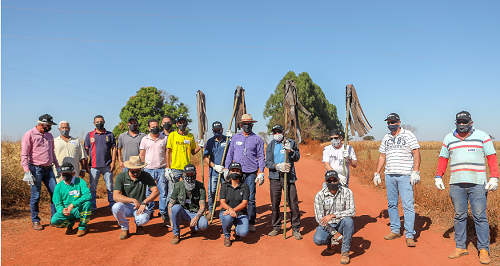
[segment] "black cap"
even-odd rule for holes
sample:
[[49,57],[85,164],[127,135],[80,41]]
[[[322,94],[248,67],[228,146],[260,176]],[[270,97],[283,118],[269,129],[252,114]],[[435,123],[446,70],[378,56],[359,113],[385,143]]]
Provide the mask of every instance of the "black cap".
[[390,113],[384,121],[392,120],[395,121],[400,121],[400,118],[398,114],[394,113]]
[[57,124],[53,122],[53,117],[47,114],[45,114],[39,117],[39,121],[46,123],[49,123],[53,125],[57,125]]
[[283,126],[279,124],[277,124],[273,126],[271,130],[272,133],[273,131],[278,129],[279,130],[282,132],[284,131]]
[[221,123],[218,121],[214,122],[212,125],[212,129],[221,129],[222,131],[222,127],[223,128]]
[[67,162],[65,163],[60,167],[61,173],[73,173],[74,169],[73,165],[71,163]]
[[330,131],[330,136],[338,135],[341,136],[341,131],[338,129],[334,129]]
[[183,120],[187,122],[187,118],[184,116],[182,115],[178,117],[177,116],[176,123],[179,123],[180,120]]
[[472,121],[470,113],[467,111],[462,111],[456,114],[456,120],[468,120],[466,121],[470,122]]
[[193,173],[196,174],[196,168],[193,164],[189,164],[184,167],[184,172],[185,174],[189,173]]
[[129,124],[130,122],[130,120],[136,120],[134,121],[138,122],[137,118],[134,116],[130,116],[127,121]]
[[229,168],[229,170],[230,170],[235,168],[240,170],[241,171],[242,171],[241,164],[236,162],[232,162]]
[[331,178],[331,177],[335,177],[335,179],[338,179],[338,174],[337,172],[333,170],[330,170],[326,172],[325,175],[325,180],[327,180]]

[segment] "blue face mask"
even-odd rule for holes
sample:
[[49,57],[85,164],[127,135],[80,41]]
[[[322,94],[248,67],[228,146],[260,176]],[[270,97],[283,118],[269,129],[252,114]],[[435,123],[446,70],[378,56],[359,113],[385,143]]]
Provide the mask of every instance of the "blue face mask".
[[399,126],[400,125],[397,124],[393,125],[388,125],[388,129],[392,132],[394,132],[398,130]]

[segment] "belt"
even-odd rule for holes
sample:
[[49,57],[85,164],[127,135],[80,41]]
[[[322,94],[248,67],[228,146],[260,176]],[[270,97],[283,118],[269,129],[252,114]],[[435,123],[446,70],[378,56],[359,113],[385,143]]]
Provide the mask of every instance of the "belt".
[[29,164],[30,166],[39,167],[37,168],[47,169],[52,168],[52,165],[46,166],[37,165]]

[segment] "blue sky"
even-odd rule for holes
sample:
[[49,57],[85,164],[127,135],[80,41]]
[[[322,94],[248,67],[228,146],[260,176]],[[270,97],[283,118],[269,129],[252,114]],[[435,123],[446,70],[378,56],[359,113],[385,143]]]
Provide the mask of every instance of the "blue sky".
[[[109,131],[119,122],[119,111],[141,86],[154,86],[177,96],[190,107],[190,116],[196,120],[196,91],[201,90],[206,94],[208,122],[220,120],[227,129],[232,110],[232,96],[237,85],[246,89],[247,110],[257,121],[254,132],[264,131],[266,122],[262,116],[265,102],[283,76],[291,70],[298,74],[306,71],[323,90],[328,100],[337,106],[339,116],[345,124],[345,85],[355,85],[362,106],[373,128],[369,134],[380,140],[388,130],[384,121],[388,113],[395,112],[401,116],[402,123],[418,127],[417,137],[423,141],[432,140],[441,141],[454,127],[454,115],[463,109],[471,112],[476,127],[500,139],[498,112],[500,60],[500,22],[498,18],[499,1],[213,1],[3,1],[2,5],[1,74],[1,134],[16,139],[35,125],[39,116],[49,112],[56,121],[69,120],[72,127],[72,135],[79,136],[93,129],[93,116],[103,114]],[[196,121],[189,127],[197,131]]]

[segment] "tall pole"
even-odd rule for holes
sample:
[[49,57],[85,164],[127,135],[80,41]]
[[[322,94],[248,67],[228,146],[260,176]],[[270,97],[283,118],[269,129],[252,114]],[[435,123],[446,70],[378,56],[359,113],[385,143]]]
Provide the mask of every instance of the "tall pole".
[[[352,92],[351,85],[348,85],[346,88],[346,96],[347,100],[346,111],[346,128],[344,134],[345,135],[344,140],[344,150],[347,150],[348,134],[348,129],[350,118],[350,107]],[[343,173],[346,177],[347,179],[346,164],[346,160],[344,157],[343,164]]]
[[[284,216],[284,222],[283,239],[287,240],[286,239],[286,234],[287,214],[287,174],[285,171],[284,176],[284,212],[283,210]],[[285,129],[288,121],[287,120],[287,109],[285,106]],[[288,152],[289,151],[285,150],[285,163],[288,163]],[[284,136],[284,140],[282,141],[286,141],[286,136]],[[285,133],[286,131],[287,130],[284,130]]]

